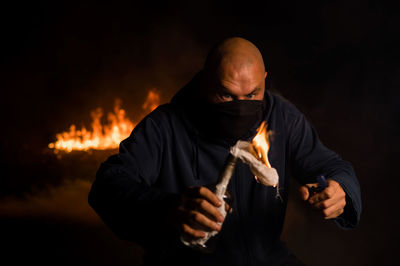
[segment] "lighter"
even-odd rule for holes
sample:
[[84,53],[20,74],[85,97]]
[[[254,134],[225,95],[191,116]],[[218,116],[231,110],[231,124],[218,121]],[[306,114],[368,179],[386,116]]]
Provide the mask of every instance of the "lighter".
[[309,193],[309,198],[310,198],[314,195],[322,191],[327,187],[328,187],[328,183],[324,176],[322,175],[321,175],[316,178],[318,183],[318,186],[316,187],[308,187]]

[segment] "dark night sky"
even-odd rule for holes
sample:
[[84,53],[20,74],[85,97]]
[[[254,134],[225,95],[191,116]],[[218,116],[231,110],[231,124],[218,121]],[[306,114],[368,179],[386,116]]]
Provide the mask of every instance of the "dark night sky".
[[140,250],[135,244],[118,241],[87,207],[86,194],[99,163],[113,152],[75,153],[58,160],[46,147],[57,133],[66,130],[70,124],[90,124],[89,112],[99,106],[111,111],[114,98],[120,97],[129,117],[138,119],[141,105],[148,90],[156,87],[160,91],[163,104],[201,68],[207,50],[216,42],[227,36],[242,36],[254,42],[263,53],[268,73],[267,85],[292,101],[311,121],[323,142],[353,164],[361,185],[364,206],[359,227],[352,231],[341,231],[333,224],[322,220],[293,197],[290,201],[283,237],[298,256],[309,265],[382,265],[393,264],[394,249],[399,232],[397,216],[399,177],[396,167],[399,148],[399,91],[400,79],[398,29],[400,25],[396,7],[382,1],[342,1],[209,1],[188,1],[141,4],[130,1],[114,1],[107,3],[92,1],[45,1],[9,4],[1,8],[2,55],[1,60],[1,98],[2,128],[0,138],[2,173],[0,177],[0,223],[6,252],[10,257],[20,253],[15,262],[38,261],[46,264],[110,265],[140,265]]

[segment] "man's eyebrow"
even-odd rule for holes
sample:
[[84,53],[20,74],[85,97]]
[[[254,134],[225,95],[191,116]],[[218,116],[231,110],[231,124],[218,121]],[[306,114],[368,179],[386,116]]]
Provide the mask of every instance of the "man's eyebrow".
[[219,93],[223,93],[230,94],[228,89],[222,85],[219,85]]
[[[231,95],[231,94],[227,88],[222,85],[219,85],[219,89],[218,91],[221,95],[221,93],[225,93]],[[260,87],[256,87],[254,90],[247,94],[246,95],[254,94],[261,90],[261,88]]]
[[247,94],[247,95],[254,94],[261,90],[261,88],[260,87],[256,87],[253,91]]

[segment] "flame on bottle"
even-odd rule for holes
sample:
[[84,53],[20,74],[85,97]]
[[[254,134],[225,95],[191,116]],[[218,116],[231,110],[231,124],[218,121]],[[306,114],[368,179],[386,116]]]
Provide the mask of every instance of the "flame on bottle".
[[271,168],[271,165],[268,159],[268,152],[270,147],[269,140],[269,134],[267,130],[267,125],[265,121],[263,121],[260,126],[257,130],[257,135],[253,138],[252,143],[255,150],[255,152],[258,157],[267,167]]
[[[131,133],[136,124],[131,121],[126,115],[125,110],[121,108],[122,100],[116,99],[114,107],[114,111],[107,114],[107,123],[103,124],[101,120],[103,116],[103,112],[102,108],[98,108],[92,111],[91,112],[92,121],[91,126],[91,130],[87,130],[85,126],[78,130],[75,125],[71,125],[68,131],[63,132],[56,134],[56,141],[48,145],[49,148],[53,149],[56,153],[60,151],[70,152],[74,150],[87,151],[92,149],[99,150],[116,149],[122,140],[126,139]],[[145,115],[159,106],[160,100],[159,94],[154,90],[150,90],[142,107]]]

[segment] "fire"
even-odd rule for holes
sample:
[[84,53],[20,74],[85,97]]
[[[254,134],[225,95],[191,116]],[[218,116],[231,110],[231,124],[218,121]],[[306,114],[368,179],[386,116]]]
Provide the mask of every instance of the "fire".
[[[74,150],[86,151],[92,149],[99,150],[116,149],[122,140],[128,137],[136,125],[127,117],[124,109],[121,109],[121,100],[117,99],[114,108],[114,112],[107,113],[107,124],[101,124],[101,119],[103,115],[103,111],[100,107],[91,112],[92,122],[91,126],[92,130],[88,130],[84,127],[81,129],[77,129],[75,125],[71,125],[68,131],[60,133],[56,135],[57,140],[53,143],[49,143],[48,147],[52,149],[56,152],[61,151],[70,152]],[[142,107],[144,111],[144,115],[154,110],[159,105],[160,101],[159,93],[151,89],[148,94],[146,99]]]
[[255,149],[256,154],[263,163],[267,165],[267,167],[271,168],[271,165],[268,159],[268,152],[270,147],[269,140],[269,135],[267,131],[267,125],[265,121],[263,121],[260,126],[257,130],[257,134],[256,135],[253,139],[252,143]]
[[155,92],[157,91],[150,90],[145,101],[142,106],[142,108],[145,112],[149,113],[158,107],[158,106],[160,102],[160,98],[159,93]]

